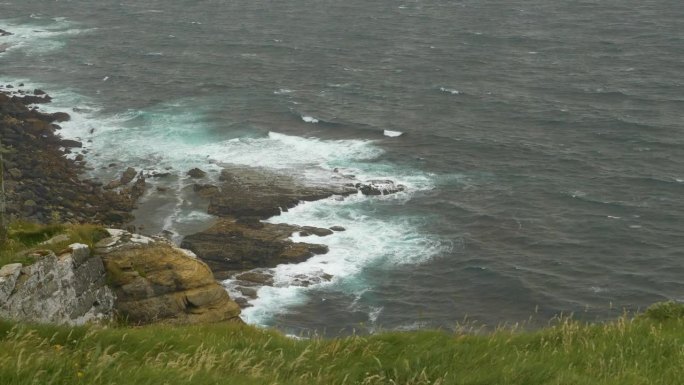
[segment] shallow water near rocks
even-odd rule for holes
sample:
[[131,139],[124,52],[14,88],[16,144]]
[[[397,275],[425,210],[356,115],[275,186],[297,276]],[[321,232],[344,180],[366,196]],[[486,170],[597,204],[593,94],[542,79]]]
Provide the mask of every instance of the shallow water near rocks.
[[0,83],[43,88],[55,98],[51,108],[69,111],[73,121],[63,125],[64,135],[84,140],[92,175],[108,180],[128,166],[173,174],[150,182],[167,190],[166,195],[148,193],[144,215],[147,229],[168,229],[180,237],[210,224],[203,205],[183,193],[192,183],[185,171],[197,166],[208,172],[207,184],[216,178],[223,162],[272,168],[317,182],[335,168],[364,179],[390,178],[409,187],[407,191],[392,197],[354,197],[305,204],[269,221],[326,227],[340,225],[348,230],[315,240],[330,246],[330,252],[299,265],[277,267],[277,277],[284,282],[297,272],[322,270],[336,276],[332,281],[308,287],[265,287],[244,315],[247,322],[277,327],[295,334],[316,330],[328,333],[452,326],[465,317],[489,325],[522,321],[533,315],[532,327],[563,311],[588,320],[600,320],[665,299],[682,300],[684,263],[684,131],[680,114],[684,105],[682,2],[671,0],[650,3],[623,1],[570,3],[558,1],[487,3],[472,1],[374,2],[254,1],[246,3],[163,1],[143,2],[46,2],[28,0],[2,3],[0,28],[16,33],[0,41],[11,46],[0,57]]

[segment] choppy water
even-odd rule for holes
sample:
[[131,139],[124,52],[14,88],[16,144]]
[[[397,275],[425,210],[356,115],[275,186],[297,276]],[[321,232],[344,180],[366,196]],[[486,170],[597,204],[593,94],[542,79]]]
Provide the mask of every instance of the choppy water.
[[[277,278],[283,283],[298,272],[322,270],[337,276],[332,283],[317,287],[264,289],[244,319],[296,333],[308,329],[337,331],[450,327],[465,317],[487,324],[522,321],[533,315],[539,324],[561,311],[589,319],[603,319],[665,299],[684,300],[684,3],[677,1],[414,1],[316,1],[310,0],[230,2],[216,1],[59,1],[0,1],[0,27],[17,34],[1,40],[15,45],[0,57],[0,81],[44,86],[64,108],[80,107],[64,134],[90,140],[88,159],[103,178],[119,169],[102,166],[125,161],[153,169],[173,168],[179,197],[189,183],[182,173],[193,166],[216,171],[215,162],[232,162],[303,172],[313,179],[320,168],[344,167],[361,176],[394,178],[410,186],[407,194],[379,199],[356,198],[308,203],[272,221],[324,226],[343,225],[350,230],[321,239],[332,251],[301,265],[279,267]],[[179,199],[159,205],[155,218],[159,225],[183,234],[207,221],[207,216]],[[385,130],[404,133],[387,137]]]

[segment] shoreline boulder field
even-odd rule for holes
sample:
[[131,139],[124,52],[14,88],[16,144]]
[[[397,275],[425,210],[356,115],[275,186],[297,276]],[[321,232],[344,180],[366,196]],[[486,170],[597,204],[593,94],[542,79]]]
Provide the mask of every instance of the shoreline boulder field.
[[141,175],[133,185],[116,190],[104,190],[101,182],[82,178],[86,165],[81,155],[73,158],[65,156],[71,153],[71,148],[80,147],[81,143],[74,140],[61,138],[59,123],[71,119],[65,112],[45,113],[38,110],[37,105],[50,102],[51,98],[41,90],[26,91],[18,87],[7,85],[0,89],[0,142],[6,150],[3,156],[7,213],[10,218],[46,223],[57,221],[76,223],[93,223],[120,227],[132,219],[131,211],[135,208],[137,199],[143,194],[145,180]]

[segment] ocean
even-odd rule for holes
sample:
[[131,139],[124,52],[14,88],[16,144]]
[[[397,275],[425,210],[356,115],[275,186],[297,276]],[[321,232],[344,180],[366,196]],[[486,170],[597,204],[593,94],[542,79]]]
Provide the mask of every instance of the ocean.
[[[301,264],[278,266],[275,287],[264,287],[242,316],[247,323],[278,328],[292,334],[319,333],[328,335],[426,328],[452,329],[464,322],[491,327],[521,323],[530,328],[542,326],[559,313],[590,321],[610,319],[664,300],[684,300],[684,2],[671,0],[500,1],[392,0],[187,1],[71,1],[5,0],[0,3],[0,28],[15,34],[0,39],[8,48],[0,56],[0,83],[42,88],[55,98],[49,109],[69,111],[73,121],[63,124],[62,135],[83,140],[91,175],[107,181],[127,167],[171,172],[171,198],[159,199],[152,187],[143,199],[139,223],[151,232],[169,230],[179,239],[211,224],[212,216],[189,202],[187,170],[199,166],[215,179],[223,163],[263,167],[319,179],[322,171],[338,168],[363,178],[391,179],[408,186],[404,193],[379,197],[356,196],[305,203],[268,222],[345,227],[347,231],[320,239],[331,251]],[[333,281],[301,288],[287,284],[292,275],[316,271],[334,275]]]

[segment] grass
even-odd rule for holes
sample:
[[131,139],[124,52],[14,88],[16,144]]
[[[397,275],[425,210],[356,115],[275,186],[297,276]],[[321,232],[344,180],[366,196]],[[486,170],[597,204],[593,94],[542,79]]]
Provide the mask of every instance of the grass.
[[221,324],[179,327],[156,325],[138,328],[89,326],[74,328],[50,326],[31,326],[0,322],[0,385],[35,384],[170,384],[203,384],[257,385],[323,384],[327,385],[358,384],[368,385],[487,384],[605,384],[618,385],[641,384],[682,384],[684,379],[684,306],[672,303],[656,305],[635,318],[623,317],[607,324],[588,324],[568,319],[556,320],[547,328],[532,332],[501,329],[486,335],[478,335],[432,331],[393,333],[332,339],[299,340],[288,338],[275,331],[234,324]]
[[[71,244],[76,243],[81,243],[86,244],[92,248],[96,242],[108,236],[108,234],[101,226],[85,224],[62,225],[58,224],[45,225],[28,222],[18,221],[13,223],[9,227],[9,235],[8,240],[5,244],[0,246],[0,267],[10,263],[16,263],[29,264],[33,263],[33,258],[28,254],[32,251],[46,250],[56,252],[63,250]],[[63,241],[45,245],[41,243],[46,241],[59,234],[65,234],[69,238]]]

